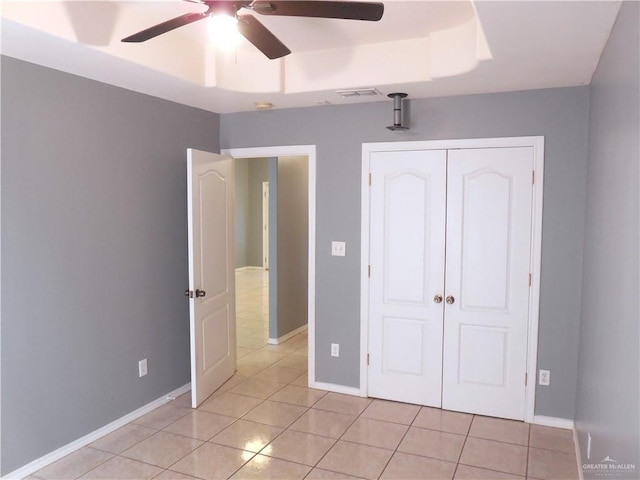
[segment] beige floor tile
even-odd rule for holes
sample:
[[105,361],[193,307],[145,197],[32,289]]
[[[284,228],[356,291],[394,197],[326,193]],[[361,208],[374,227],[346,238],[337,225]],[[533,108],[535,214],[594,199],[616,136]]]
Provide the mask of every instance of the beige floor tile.
[[226,479],[240,468],[256,454],[253,453],[225,446],[205,443],[173,465],[170,469],[189,475],[206,480],[211,480]]
[[293,385],[288,385],[270,397],[270,400],[301,406],[310,407],[327,394],[327,392],[322,390],[310,389],[306,387]]
[[291,382],[300,376],[300,370],[283,367],[271,366],[257,373],[256,377],[263,381],[266,381],[278,383],[287,384]]
[[82,479],[103,480],[143,480],[152,479],[162,472],[162,469],[145,463],[118,456],[116,456],[81,477]]
[[188,475],[170,470],[165,470],[160,474],[152,480],[199,480],[198,478]]
[[393,453],[393,451],[370,446],[346,442],[342,441],[338,441],[317,465],[320,468],[328,470],[369,479],[377,479],[380,475],[387,464]]
[[236,374],[248,378],[253,376],[264,370],[270,366],[268,365],[259,365],[248,363],[243,363],[245,357],[238,359]]
[[210,442],[240,449],[252,452],[258,452],[282,432],[282,428],[262,424],[243,420],[239,420],[212,438]]
[[428,407],[422,407],[419,413],[415,419],[412,425],[416,427],[425,428],[458,434],[467,435],[473,418],[473,415],[463,413],[455,412]]
[[43,479],[73,479],[91,470],[112,458],[112,454],[88,447],[84,447],[72,453],[34,473],[34,476]]
[[458,465],[455,473],[454,480],[524,480],[524,477],[518,476],[511,474],[478,468],[465,465]]
[[230,417],[208,412],[196,410],[178,420],[164,429],[164,431],[181,435],[205,441],[208,440],[228,426],[237,419]]
[[308,382],[308,374],[306,371],[292,382],[291,383],[292,385],[308,387],[309,383]]
[[262,400],[252,397],[226,392],[206,402],[198,408],[200,410],[236,418],[239,418],[262,402]]
[[337,439],[346,431],[356,418],[354,415],[347,415],[328,411],[318,410],[311,408],[288,428],[292,430],[305,432]]
[[118,454],[143,440],[156,432],[156,430],[140,425],[132,424],[128,424],[103,437],[88,446],[110,453]]
[[140,461],[163,468],[167,468],[202,444],[202,441],[186,437],[165,432],[158,432],[120,454],[127,458]]
[[360,415],[371,402],[370,399],[330,392],[326,395],[313,406],[314,409],[318,409],[351,415]]
[[[238,347],[250,349],[257,349],[267,344],[267,339],[265,338],[241,337],[237,337],[236,343]],[[254,352],[242,357],[244,360],[251,356]]]
[[174,400],[170,402],[170,405],[190,409],[191,407],[191,391],[185,393]]
[[307,411],[306,407],[281,403],[268,400],[259,405],[244,416],[242,419],[284,428],[289,426],[303,414]]
[[133,423],[145,426],[159,430],[165,427],[191,412],[191,409],[179,407],[169,403],[159,407],[145,415],[133,421]]
[[305,357],[297,355],[290,355],[279,361],[275,365],[282,367],[297,369],[302,371],[306,371],[308,367],[308,359]]
[[411,427],[398,447],[398,451],[447,461],[457,463],[460,457],[465,440],[464,436],[433,430]]
[[348,429],[341,439],[347,441],[369,445],[387,449],[395,450],[399,444],[409,427],[404,425],[365,418],[361,416]]
[[480,438],[527,446],[529,438],[529,424],[517,421],[479,416],[474,416],[469,433],[470,437]]
[[[216,393],[220,393],[225,392],[230,390],[244,381],[248,380],[249,376],[244,376],[236,373],[231,377],[221,386],[216,391]],[[216,396],[215,394],[211,397]]]
[[578,476],[576,459],[575,454],[532,448],[529,449],[528,469],[528,476],[543,480],[577,480]]
[[531,425],[529,446],[532,447],[543,449],[559,451],[567,453],[575,453],[575,447],[573,437],[573,432],[569,430],[537,425]]
[[308,347],[309,346],[305,345],[294,352],[294,355],[297,355],[308,356]]
[[483,468],[522,476],[526,475],[527,465],[527,447],[518,445],[476,438],[468,437],[465,443],[460,461],[461,464]]
[[248,363],[261,364],[267,364],[272,365],[286,357],[286,355],[278,353],[268,351],[261,349],[244,357],[244,361]]
[[292,354],[300,348],[298,343],[291,343],[285,342],[275,345],[269,344],[261,348],[261,350],[283,354]]
[[406,453],[396,452],[380,477],[381,479],[408,480],[450,480],[453,476],[455,470],[456,464],[430,458],[411,455]]
[[321,469],[315,467],[305,478],[305,480],[364,480],[359,477],[356,477],[349,475],[344,474]]
[[238,338],[243,337],[249,337],[258,338],[266,340],[268,337],[268,333],[264,328],[260,328],[237,327],[236,332]]
[[335,440],[329,438],[296,431],[286,430],[260,452],[261,454],[308,465],[314,466],[331,447],[335,444]]
[[237,346],[236,349],[237,358],[239,359],[244,357],[249,354],[255,352],[255,349],[244,347]]
[[257,455],[250,461],[231,478],[236,479],[248,480],[252,479],[261,480],[302,480],[311,469],[311,467],[262,455]]
[[366,408],[362,415],[362,417],[407,425],[411,425],[421,407],[416,405],[412,405],[403,403],[376,399]]
[[250,378],[229,390],[230,393],[238,394],[263,399],[268,398],[287,385],[285,384],[267,382],[253,378]]

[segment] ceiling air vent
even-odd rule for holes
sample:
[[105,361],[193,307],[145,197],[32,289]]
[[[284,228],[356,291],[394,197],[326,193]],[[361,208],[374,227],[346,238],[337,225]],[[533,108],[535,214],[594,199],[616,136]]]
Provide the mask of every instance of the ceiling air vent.
[[368,96],[375,96],[381,93],[375,88],[363,88],[361,89],[337,90],[336,93],[341,96],[345,98],[349,97]]

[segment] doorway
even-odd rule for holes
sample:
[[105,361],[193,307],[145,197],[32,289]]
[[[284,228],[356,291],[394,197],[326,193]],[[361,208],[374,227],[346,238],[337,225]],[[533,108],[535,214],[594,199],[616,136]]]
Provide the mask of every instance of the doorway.
[[[275,330],[271,324],[267,342],[271,344],[278,344],[284,342],[302,332],[308,331],[308,359],[309,383],[313,383],[315,362],[314,349],[315,295],[315,200],[316,182],[315,178],[316,164],[316,154],[314,145],[303,146],[263,147],[250,148],[226,149],[221,153],[240,159],[246,159],[250,162],[257,159],[264,158],[294,161],[296,157],[304,157],[305,161],[307,185],[305,202],[307,207],[305,215],[307,243],[305,248],[307,272],[302,282],[297,282],[297,288],[306,283],[305,295],[306,299],[305,311],[308,324],[285,332]],[[268,264],[269,270],[265,271],[261,262],[262,276],[266,272],[267,277],[263,277],[262,292],[268,291],[268,311],[273,313],[275,290],[278,286],[274,279],[278,278],[274,252],[277,245],[272,242],[274,230],[277,224],[277,211],[269,208],[270,234],[269,248],[270,252]],[[270,195],[270,206],[277,200],[278,184],[269,177]],[[264,285],[265,278],[271,279],[271,285]],[[242,367],[242,358],[239,358],[239,366]],[[258,211],[262,213],[262,206]],[[272,315],[268,314],[269,321]],[[254,304],[259,300],[254,299]]]

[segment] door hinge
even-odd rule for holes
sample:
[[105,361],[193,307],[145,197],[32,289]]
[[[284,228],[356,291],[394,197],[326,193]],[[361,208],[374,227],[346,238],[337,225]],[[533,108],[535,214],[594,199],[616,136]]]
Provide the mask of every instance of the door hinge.
[[370,356],[371,355],[367,354],[367,366],[371,365],[370,364]]
[[528,382],[528,373],[525,373],[525,386],[527,386]]
[[532,275],[533,274],[529,273],[528,278],[528,284],[530,288],[532,284]]
[[184,295],[188,297],[189,298],[193,298],[194,296],[194,292],[192,290],[188,290],[188,289],[184,291]]
[[372,175],[373,174],[369,173],[368,178],[369,186],[373,185],[372,184]]
[[535,184],[535,171],[532,171],[532,184]]
[[369,264],[368,269],[368,277],[372,276],[371,275],[371,267]]

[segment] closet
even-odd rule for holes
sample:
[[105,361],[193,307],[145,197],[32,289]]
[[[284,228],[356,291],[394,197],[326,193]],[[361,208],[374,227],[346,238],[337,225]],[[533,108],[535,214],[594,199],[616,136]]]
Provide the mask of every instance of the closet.
[[532,263],[532,213],[534,209],[534,149],[531,145],[494,148],[424,149],[394,151],[372,151],[368,158],[370,177],[369,197],[368,356],[367,380],[368,396],[473,413],[523,420],[525,415]]

